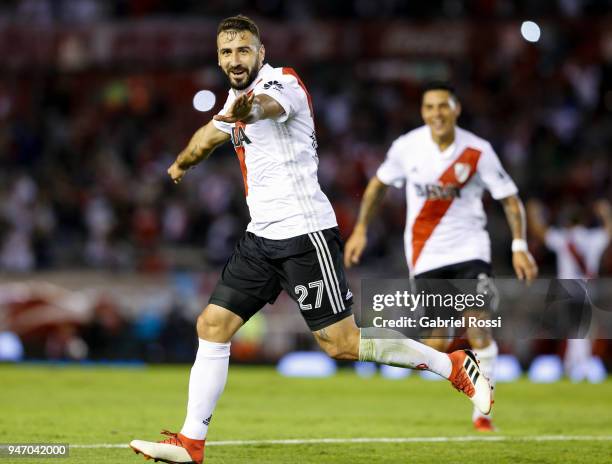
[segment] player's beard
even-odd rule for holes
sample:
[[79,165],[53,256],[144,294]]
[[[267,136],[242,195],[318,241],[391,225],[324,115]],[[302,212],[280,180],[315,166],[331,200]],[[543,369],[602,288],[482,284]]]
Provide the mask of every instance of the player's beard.
[[[250,86],[257,76],[260,68],[260,63],[258,59],[250,70],[247,70],[247,74],[246,79],[240,83],[236,83],[233,79],[231,75],[231,71],[237,68],[231,68],[226,74],[228,78],[231,87],[236,90],[243,90]],[[245,69],[245,68],[241,66],[237,69]]]

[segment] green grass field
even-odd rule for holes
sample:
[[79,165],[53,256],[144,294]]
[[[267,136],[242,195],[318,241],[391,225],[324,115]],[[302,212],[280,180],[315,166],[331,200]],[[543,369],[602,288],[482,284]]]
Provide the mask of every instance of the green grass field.
[[[348,370],[328,379],[289,379],[281,377],[269,368],[232,367],[225,393],[217,407],[208,438],[207,463],[352,463],[495,463],[612,462],[612,381],[597,385],[563,383],[536,385],[524,381],[498,385],[495,415],[500,431],[484,438],[473,432],[468,418],[472,405],[445,382],[430,382],[413,376],[403,380],[361,379]],[[144,459],[125,448],[78,448],[74,445],[126,444],[133,438],[158,440],[160,429],[179,430],[184,416],[189,367],[151,367],[135,369],[45,367],[0,365],[0,442],[62,442],[71,444],[70,457],[58,461],[68,463],[141,463]],[[290,444],[214,444],[219,441],[240,440],[387,438],[416,438],[413,442],[385,443],[312,443]],[[475,436],[479,441],[424,441],[419,437],[464,437]],[[0,458],[0,462],[30,463],[59,462],[54,459]],[[568,439],[563,436],[592,437],[585,439]]]

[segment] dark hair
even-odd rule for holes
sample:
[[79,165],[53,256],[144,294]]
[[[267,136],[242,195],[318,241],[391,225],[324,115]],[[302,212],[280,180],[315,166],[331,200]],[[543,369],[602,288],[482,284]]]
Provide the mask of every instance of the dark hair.
[[455,89],[449,82],[443,81],[433,81],[428,83],[424,86],[422,91],[422,95],[429,91],[439,90],[443,90],[449,92],[454,99],[458,101],[457,95]]
[[249,18],[243,15],[238,15],[223,19],[220,23],[217,30],[217,35],[224,31],[232,30],[237,31],[248,31],[252,33],[259,41],[261,41],[260,36],[259,29],[255,22]]

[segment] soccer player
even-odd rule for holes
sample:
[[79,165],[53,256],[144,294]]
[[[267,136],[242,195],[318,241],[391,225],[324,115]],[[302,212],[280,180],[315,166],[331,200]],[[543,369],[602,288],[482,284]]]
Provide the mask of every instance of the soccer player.
[[467,395],[478,408],[487,414],[491,407],[491,388],[479,369],[473,352],[461,350],[448,355],[387,329],[358,329],[351,311],[352,296],[348,288],[342,262],[342,247],[332,206],[321,190],[317,178],[317,156],[312,103],[306,87],[292,68],[274,68],[264,63],[265,51],[256,25],[247,17],[238,16],[224,19],[218,27],[217,44],[219,65],[228,78],[231,88],[222,112],[197,131],[167,172],[178,183],[190,168],[208,157],[218,145],[231,140],[240,161],[251,219],[246,231],[224,268],[208,304],[197,320],[198,350],[190,376],[186,419],[180,433],[163,432],[169,437],[160,443],[136,440],[129,444],[138,454],[171,463],[202,462],[206,437],[213,411],[226,383],[231,338],[242,325],[268,302],[272,303],[283,289],[292,297],[321,348],[335,359],[372,361],[410,368],[428,369],[448,379],[454,387]]
[[[537,267],[527,248],[525,233],[526,224],[523,205],[517,194],[517,188],[502,166],[490,143],[455,125],[461,112],[461,107],[453,88],[445,83],[431,83],[422,94],[421,115],[425,124],[399,137],[391,146],[384,161],[368,184],[362,199],[358,220],[345,248],[345,265],[349,267],[358,263],[367,244],[367,229],[388,187],[405,185],[407,208],[405,235],[405,253],[410,275],[417,279],[486,279],[491,276],[490,239],[485,227],[486,219],[481,199],[484,189],[488,189],[494,198],[502,202],[512,233],[512,263],[519,279],[532,280],[537,274]],[[481,362],[482,371],[492,383],[494,364],[499,350],[489,331],[476,328],[467,328],[467,338]],[[478,431],[494,431],[490,416],[474,408],[472,420]],[[427,343],[443,351],[447,348],[449,339],[431,339]]]
[[[539,200],[532,199],[527,202],[527,209],[530,233],[556,254],[557,262],[557,278],[562,279],[588,279],[597,277],[601,258],[612,238],[612,207],[607,200],[600,200],[595,203],[593,209],[601,221],[602,226],[591,228],[584,227],[580,219],[581,213],[574,208],[565,209],[567,213],[566,224],[562,227],[549,226],[544,218],[543,207]],[[586,366],[592,354],[592,344],[590,338],[568,339],[564,360],[566,374],[574,381],[583,380],[587,374]]]

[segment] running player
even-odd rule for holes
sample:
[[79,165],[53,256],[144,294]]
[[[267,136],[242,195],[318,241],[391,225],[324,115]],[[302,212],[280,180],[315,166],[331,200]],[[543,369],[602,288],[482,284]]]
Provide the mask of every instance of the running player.
[[[530,233],[548,248],[556,254],[557,262],[557,278],[562,279],[589,279],[598,277],[600,260],[612,237],[612,207],[607,200],[600,200],[595,203],[593,209],[601,221],[602,226],[591,228],[585,227],[580,219],[581,215],[575,207],[567,209],[566,222],[563,227],[549,226],[544,218],[543,207],[539,200],[532,199],[527,202],[527,209]],[[574,381],[583,380],[587,375],[588,361],[592,354],[592,341],[588,338],[575,338],[568,339],[564,360],[566,374]]]
[[169,437],[160,443],[135,440],[129,444],[137,452],[151,458],[171,463],[202,462],[206,435],[216,403],[224,388],[227,377],[231,338],[240,327],[267,303],[274,301],[283,288],[295,300],[306,322],[323,350],[335,359],[372,361],[412,368],[428,369],[450,380],[453,386],[467,395],[486,414],[491,408],[491,387],[480,371],[472,352],[460,350],[447,355],[390,330],[358,329],[351,311],[352,297],[347,285],[342,262],[342,247],[333,210],[317,181],[317,158],[312,103],[306,87],[292,68],[274,68],[264,62],[265,52],[257,27],[249,18],[238,16],[223,20],[218,27],[217,40],[219,66],[228,77],[231,89],[221,114],[197,131],[167,172],[178,183],[190,168],[209,156],[218,145],[231,140],[238,156],[244,177],[244,186],[251,219],[246,231],[223,270],[209,303],[197,320],[199,347],[190,377],[186,419],[180,433],[163,432]]
[[[502,202],[512,233],[512,262],[519,279],[534,279],[537,273],[537,267],[526,247],[524,210],[515,185],[503,168],[490,143],[457,126],[456,122],[461,112],[461,106],[452,87],[444,83],[433,83],[423,91],[421,113],[425,125],[402,135],[391,145],[385,160],[369,183],[364,193],[356,226],[346,245],[344,258],[347,268],[358,263],[367,244],[367,229],[388,187],[405,185],[408,206],[405,231],[405,253],[410,274],[417,279],[486,279],[491,276],[490,239],[485,227],[486,219],[481,198],[485,188],[489,190],[494,198]],[[480,359],[482,372],[492,381],[494,364],[498,351],[497,344],[487,330],[468,327],[467,338]],[[490,416],[475,408],[472,419],[477,430],[494,431]],[[431,339],[427,343],[441,350],[446,350],[449,339]]]

